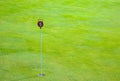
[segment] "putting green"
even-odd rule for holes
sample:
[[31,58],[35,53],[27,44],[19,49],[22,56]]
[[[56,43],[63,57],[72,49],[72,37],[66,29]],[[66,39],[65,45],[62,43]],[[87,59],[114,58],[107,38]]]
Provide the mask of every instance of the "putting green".
[[[120,22],[119,24],[120,18],[120,0],[59,0],[61,1],[55,0],[11,0],[0,0],[0,81],[119,81],[120,79]],[[37,22],[39,18],[43,20],[45,24],[42,30],[43,34],[43,73],[46,75],[43,77],[38,76],[40,73],[40,31],[37,26]]]

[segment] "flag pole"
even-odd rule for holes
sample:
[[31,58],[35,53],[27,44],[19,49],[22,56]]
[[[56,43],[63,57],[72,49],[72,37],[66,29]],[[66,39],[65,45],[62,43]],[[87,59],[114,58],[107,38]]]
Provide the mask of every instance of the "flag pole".
[[40,72],[39,76],[41,76],[41,77],[46,75],[44,74],[43,73],[43,60],[42,47],[42,33],[43,21],[38,21],[38,25],[40,28]]
[[42,52],[42,29],[40,29],[40,70],[42,75],[42,63],[43,59]]

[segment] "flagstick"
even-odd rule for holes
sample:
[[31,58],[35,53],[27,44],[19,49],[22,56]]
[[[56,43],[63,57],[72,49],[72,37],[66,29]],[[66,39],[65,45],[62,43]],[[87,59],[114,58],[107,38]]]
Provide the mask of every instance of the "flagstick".
[[42,29],[40,29],[40,75],[38,76],[45,76],[45,74],[43,74],[43,61],[42,48]]
[[41,73],[42,75],[42,29],[40,29],[40,63]]
[[43,62],[41,61],[43,61],[42,48],[42,28],[44,24],[43,25],[43,21],[38,20],[38,23],[37,24],[40,29],[40,72],[39,76],[41,76],[41,77],[46,75],[44,74],[43,73]]

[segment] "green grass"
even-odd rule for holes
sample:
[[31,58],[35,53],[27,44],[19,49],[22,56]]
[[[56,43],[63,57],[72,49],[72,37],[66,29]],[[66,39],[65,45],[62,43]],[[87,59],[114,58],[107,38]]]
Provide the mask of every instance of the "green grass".
[[[119,81],[120,79],[120,22],[119,24],[120,18],[120,0],[59,0],[61,1],[55,0],[11,0],[0,0],[0,81]],[[40,72],[40,31],[37,26],[37,22],[39,18],[44,20],[45,25],[43,29],[43,63],[44,61],[43,67],[43,71],[46,76],[44,77],[39,77],[38,75]]]

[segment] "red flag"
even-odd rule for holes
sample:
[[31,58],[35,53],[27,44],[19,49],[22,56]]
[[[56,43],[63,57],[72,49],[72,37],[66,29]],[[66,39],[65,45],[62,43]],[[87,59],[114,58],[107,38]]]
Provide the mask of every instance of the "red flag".
[[37,26],[41,28],[40,29],[42,28],[44,24],[42,20],[39,20],[37,24],[39,25]]

